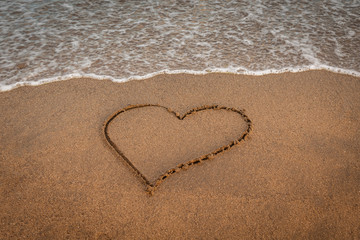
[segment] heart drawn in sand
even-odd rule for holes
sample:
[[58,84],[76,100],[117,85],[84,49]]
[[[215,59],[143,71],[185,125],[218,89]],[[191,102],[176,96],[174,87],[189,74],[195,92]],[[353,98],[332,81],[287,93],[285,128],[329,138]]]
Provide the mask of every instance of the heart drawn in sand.
[[160,105],[152,104],[143,104],[141,105],[130,105],[112,114],[105,122],[103,128],[104,137],[109,145],[136,173],[145,184],[147,192],[152,195],[159,185],[171,175],[208,160],[212,159],[217,155],[229,150],[234,146],[245,140],[252,129],[252,123],[244,111],[233,108],[215,105],[194,108],[182,115],[169,108]]

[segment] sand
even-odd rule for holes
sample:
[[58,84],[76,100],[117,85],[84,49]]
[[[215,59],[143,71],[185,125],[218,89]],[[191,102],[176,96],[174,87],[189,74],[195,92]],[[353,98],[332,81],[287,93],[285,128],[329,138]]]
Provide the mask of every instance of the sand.
[[[173,75],[160,75],[146,80],[118,83],[88,79],[75,79],[30,87],[22,87],[0,94],[0,235],[2,239],[247,239],[359,239],[360,233],[360,78],[323,71],[309,71],[300,73],[289,73],[260,76],[246,76],[230,74],[211,74],[200,76],[183,74]],[[109,127],[109,135],[124,155],[152,183],[170,168],[177,170],[159,184],[150,195],[145,181],[109,144],[104,136],[104,123],[115,113],[129,105],[156,104],[166,107],[142,107],[123,112],[115,118]],[[241,140],[249,125],[242,115],[226,109],[209,109],[191,114],[180,120],[189,110],[203,107],[219,106],[239,110],[252,122],[247,137]],[[178,166],[209,155],[205,161],[185,167]],[[236,144],[214,156],[213,152],[232,143]]]

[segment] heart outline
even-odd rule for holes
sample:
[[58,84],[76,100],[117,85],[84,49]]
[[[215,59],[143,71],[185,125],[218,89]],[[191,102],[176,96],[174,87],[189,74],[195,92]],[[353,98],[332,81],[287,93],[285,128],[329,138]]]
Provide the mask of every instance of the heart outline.
[[[103,133],[106,141],[110,148],[114,150],[136,173],[146,185],[146,191],[152,196],[154,192],[165,179],[172,175],[176,173],[203,162],[207,160],[213,159],[216,155],[230,150],[233,146],[238,145],[241,141],[245,141],[248,135],[249,135],[253,128],[252,122],[249,118],[244,112],[246,110],[240,110],[233,108],[223,106],[215,105],[206,105],[194,108],[181,115],[170,108],[157,104],[139,104],[135,105],[129,105],[115,112],[107,118],[103,125]],[[132,109],[142,108],[145,107],[158,107],[162,108],[166,110],[180,120],[184,119],[188,116],[200,111],[211,110],[225,110],[234,112],[240,115],[247,125],[247,129],[242,133],[240,137],[232,141],[227,145],[222,146],[215,150],[209,153],[186,162],[178,164],[175,168],[171,168],[161,175],[152,183],[141,172],[125,155],[111,139],[108,132],[108,128],[111,122],[118,116],[123,113]]]

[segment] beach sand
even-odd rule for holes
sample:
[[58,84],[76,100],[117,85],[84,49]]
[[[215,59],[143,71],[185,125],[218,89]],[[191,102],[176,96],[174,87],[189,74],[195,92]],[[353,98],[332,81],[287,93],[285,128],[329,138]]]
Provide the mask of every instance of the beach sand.
[[[187,74],[159,75],[150,79],[120,83],[87,79],[75,79],[51,83],[33,87],[20,87],[0,94],[0,239],[264,239],[360,239],[360,78],[323,71],[308,71],[299,73],[272,74],[263,76],[249,76],[214,73],[200,76]],[[105,121],[118,110],[137,104],[157,104],[171,109],[181,116],[191,109],[203,106],[223,106],[243,111],[251,122],[251,129],[246,139],[211,159],[180,170],[165,179],[150,196],[146,183],[106,141],[103,131]],[[231,111],[210,109],[195,113],[181,121],[163,107],[143,107],[120,113],[109,128],[109,135],[121,151],[152,182],[167,169],[202,156],[230,143],[245,132],[249,126],[242,116]]]

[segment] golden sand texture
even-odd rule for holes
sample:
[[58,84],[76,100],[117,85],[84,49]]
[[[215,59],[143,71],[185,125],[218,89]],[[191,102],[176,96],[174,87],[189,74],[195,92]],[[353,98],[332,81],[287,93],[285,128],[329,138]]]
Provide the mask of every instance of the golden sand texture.
[[[118,83],[88,79],[76,79],[31,87],[22,87],[0,94],[0,234],[5,239],[176,239],[200,238],[205,239],[355,239],[360,236],[360,134],[360,78],[323,71],[308,71],[300,73],[289,73],[260,76],[248,76],[229,74],[211,74],[200,76],[183,74],[173,75],[160,75],[147,80]],[[210,160],[174,174],[161,184],[152,196],[146,193],[146,186],[133,169],[110,147],[104,136],[104,123],[119,110],[139,104],[164,105],[170,112],[156,110],[142,112],[147,108],[132,110],[117,117],[109,128],[109,134],[121,151],[143,171],[155,178],[171,166],[196,159],[232,142],[248,129],[243,119],[224,112],[211,110],[189,116],[188,121],[174,121],[176,114],[182,116],[192,109],[204,106],[223,106],[243,111],[252,123],[252,131],[246,140]]]

